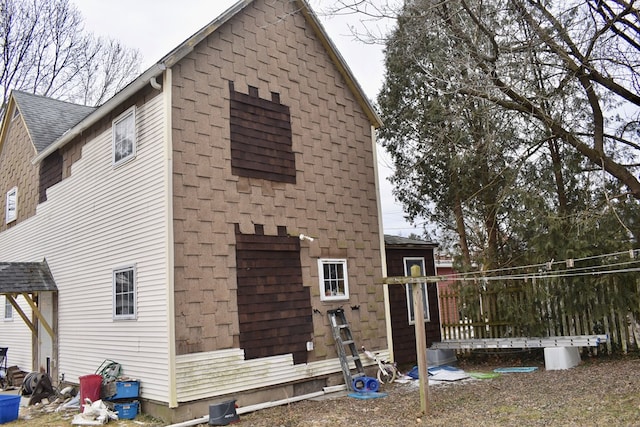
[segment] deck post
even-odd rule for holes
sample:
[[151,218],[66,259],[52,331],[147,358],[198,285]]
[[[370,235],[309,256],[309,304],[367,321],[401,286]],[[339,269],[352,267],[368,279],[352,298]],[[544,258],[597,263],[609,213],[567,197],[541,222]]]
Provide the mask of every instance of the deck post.
[[[429,412],[428,395],[428,379],[427,356],[426,352],[427,346],[426,327],[425,329],[424,315],[423,294],[424,290],[423,283],[418,282],[411,283],[413,299],[415,333],[416,341],[416,352],[418,363],[418,367],[420,394],[421,410],[426,416]],[[415,265],[411,267],[411,276],[415,278],[421,276],[420,265]]]

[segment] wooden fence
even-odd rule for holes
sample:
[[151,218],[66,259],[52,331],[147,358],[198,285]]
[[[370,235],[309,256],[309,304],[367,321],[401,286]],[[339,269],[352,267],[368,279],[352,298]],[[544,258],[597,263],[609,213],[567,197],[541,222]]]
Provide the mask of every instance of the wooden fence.
[[564,278],[558,279],[509,281],[508,283],[488,282],[481,284],[458,284],[439,288],[439,298],[442,339],[505,338],[608,334],[610,338],[606,351],[623,353],[640,348],[640,279],[626,275],[618,277],[613,276],[583,279]]

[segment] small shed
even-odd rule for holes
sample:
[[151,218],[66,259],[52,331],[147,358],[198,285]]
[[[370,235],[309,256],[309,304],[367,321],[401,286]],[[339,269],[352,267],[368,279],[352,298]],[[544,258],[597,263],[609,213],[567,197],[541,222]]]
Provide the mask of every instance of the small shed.
[[[389,294],[392,335],[395,361],[401,365],[406,364],[416,363],[415,314],[413,310],[412,294],[408,285],[400,286],[389,286]],[[416,265],[420,266],[422,275],[427,276],[436,276],[434,257],[434,251],[438,244],[433,242],[389,235],[384,235],[387,270],[387,276],[410,276],[411,266]],[[428,283],[426,287],[423,318],[425,323],[428,347],[434,342],[441,342],[441,334],[437,283]]]

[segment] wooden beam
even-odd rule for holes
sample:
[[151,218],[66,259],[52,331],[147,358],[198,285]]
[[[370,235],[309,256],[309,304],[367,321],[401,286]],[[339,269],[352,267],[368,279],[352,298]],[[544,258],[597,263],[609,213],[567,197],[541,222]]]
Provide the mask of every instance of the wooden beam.
[[25,299],[30,306],[33,312],[36,316],[49,335],[54,339],[54,334],[53,330],[45,318],[40,311],[36,304],[28,293],[22,293],[23,298]]
[[[424,319],[424,306],[423,302],[424,294],[424,290],[422,285],[424,281],[420,282],[411,282],[412,290],[414,314],[414,321],[416,341],[416,354],[418,362],[418,367],[421,410],[426,416],[429,412],[428,393],[428,377],[427,356],[426,352],[427,346],[427,341],[425,324]],[[420,265],[412,265],[411,270],[412,278],[420,277]]]
[[412,294],[413,298],[415,335],[416,339],[416,354],[418,361],[418,372],[419,378],[421,410],[426,416],[429,412],[428,391],[427,341],[426,331],[424,319],[424,290],[422,284],[433,283],[443,280],[443,276],[420,276],[421,273],[419,264],[411,267],[411,277],[404,276],[390,277],[383,278],[382,283],[389,285],[400,285],[411,284]]
[[448,279],[443,276],[417,276],[413,277],[401,276],[394,277],[387,277],[382,279],[382,283],[387,284],[401,284],[428,283],[435,283],[446,280]]
[[17,303],[14,298],[14,296],[9,294],[5,294],[5,296],[12,306],[18,313],[23,320],[26,325],[30,328],[35,336],[38,336],[37,330],[35,326],[31,321],[26,315],[21,308]]

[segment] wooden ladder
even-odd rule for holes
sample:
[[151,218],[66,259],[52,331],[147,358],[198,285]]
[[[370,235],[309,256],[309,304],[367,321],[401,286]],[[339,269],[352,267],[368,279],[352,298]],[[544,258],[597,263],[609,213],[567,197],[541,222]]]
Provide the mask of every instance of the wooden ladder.
[[[353,389],[353,378],[364,377],[365,375],[364,369],[348,323],[343,309],[339,308],[334,310],[327,310],[329,320],[336,346],[338,355],[346,384],[348,390]],[[352,361],[355,367],[353,373],[349,363]]]

